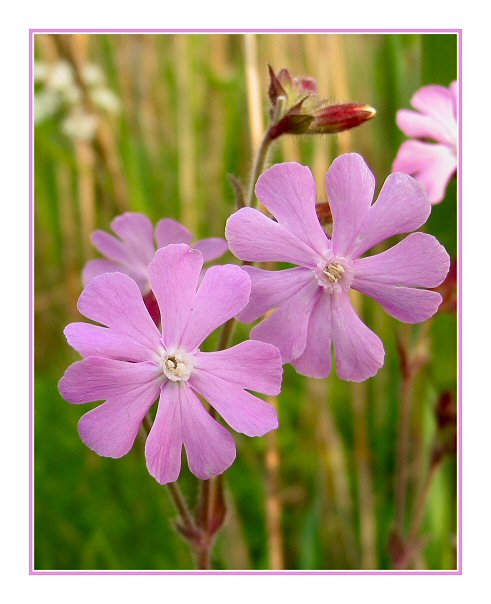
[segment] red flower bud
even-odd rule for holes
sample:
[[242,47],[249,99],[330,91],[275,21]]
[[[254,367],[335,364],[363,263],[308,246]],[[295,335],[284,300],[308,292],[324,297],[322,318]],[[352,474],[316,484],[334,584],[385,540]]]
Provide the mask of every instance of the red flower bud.
[[373,118],[377,111],[369,105],[352,103],[328,106],[315,112],[313,116],[314,118],[309,129],[309,133],[315,134],[320,133],[335,134],[356,127]]
[[270,81],[268,93],[271,104],[270,114],[273,122],[269,132],[271,141],[284,134],[333,134],[356,127],[369,120],[375,116],[376,111],[370,105],[351,103],[328,106],[318,95],[317,84],[313,78],[307,77],[293,77],[287,69],[282,69],[277,73],[268,65]]
[[304,115],[290,111],[277,123],[270,127],[269,134],[272,141],[283,134],[300,134],[307,133],[310,125],[313,119],[313,117],[309,115]]

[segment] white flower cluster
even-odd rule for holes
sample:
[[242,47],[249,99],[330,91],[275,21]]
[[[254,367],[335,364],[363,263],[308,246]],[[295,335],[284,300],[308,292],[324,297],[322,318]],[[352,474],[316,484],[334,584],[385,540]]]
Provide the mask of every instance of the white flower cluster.
[[[89,141],[93,139],[98,125],[98,117],[84,108],[82,101],[82,92],[76,81],[72,67],[65,61],[59,61],[51,64],[40,61],[34,63],[34,82],[36,86],[34,101],[34,120],[37,125],[61,111],[64,115],[61,124],[62,131],[72,139],[77,140]],[[90,93],[91,99],[95,107],[109,114],[117,114],[120,110],[120,100],[107,86],[104,74],[98,65],[89,63],[84,66],[82,76]]]

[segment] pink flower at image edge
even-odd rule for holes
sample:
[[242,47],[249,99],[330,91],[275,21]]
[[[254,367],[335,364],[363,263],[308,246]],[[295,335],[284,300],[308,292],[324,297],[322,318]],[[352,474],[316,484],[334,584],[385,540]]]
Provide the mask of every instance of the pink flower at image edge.
[[257,197],[277,220],[271,219],[253,208],[242,208],[227,220],[226,235],[231,251],[242,260],[257,262],[285,262],[295,264],[295,268],[273,271],[252,267],[244,267],[251,277],[252,287],[250,302],[238,316],[241,321],[251,322],[274,310],[252,329],[251,338],[278,346],[284,363],[291,363],[301,374],[316,378],[326,377],[331,371],[331,344],[334,348],[338,375],[345,380],[362,381],[376,374],[384,362],[384,349],[381,341],[359,318],[350,300],[349,291],[353,288],[377,300],[390,315],[404,322],[415,323],[428,319],[437,311],[442,299],[439,293],[425,289],[439,286],[449,270],[449,255],[433,236],[423,233],[413,233],[383,253],[361,258],[364,253],[389,237],[413,231],[425,223],[431,211],[431,206],[423,189],[412,177],[397,172],[387,178],[376,202],[372,205],[375,188],[375,179],[362,157],[356,154],[345,154],[334,161],[326,177],[326,186],[333,219],[332,240],[323,231],[315,212],[316,188],[310,169],[297,163],[277,164],[261,175],[256,186]]
[[227,430],[211,416],[200,401],[198,395],[207,400],[233,429],[249,436],[260,436],[279,426],[275,408],[246,390],[275,395],[281,390],[282,369],[279,351],[272,345],[250,340],[217,352],[200,352],[199,345],[218,327],[241,311],[250,299],[250,277],[239,267],[232,264],[208,268],[197,290],[203,262],[202,254],[186,245],[173,244],[157,251],[148,269],[151,286],[158,303],[165,327],[162,334],[146,310],[138,285],[124,273],[109,273],[94,278],[81,295],[78,304],[80,313],[101,325],[80,322],[68,325],[65,332],[69,344],[85,358],[71,365],[59,383],[60,394],[71,403],[105,402],[84,415],[79,422],[79,433],[84,443],[101,456],[119,458],[130,451],[145,417],[158,397],[160,398],[155,419],[146,442],[145,453],[149,472],[162,484],[177,480],[180,472],[182,445],[186,451],[190,471],[203,480],[223,472],[233,463],[236,454],[234,440]]
[[[402,109],[397,112],[396,120],[399,127],[405,134],[415,140],[408,140],[401,145],[393,165],[393,170],[412,175],[424,186],[431,203],[439,203],[444,199],[447,186],[457,169],[458,116],[458,82],[452,82],[448,89],[439,85],[428,85],[417,91],[411,99],[411,104],[417,111]],[[429,139],[436,142],[427,142]]]

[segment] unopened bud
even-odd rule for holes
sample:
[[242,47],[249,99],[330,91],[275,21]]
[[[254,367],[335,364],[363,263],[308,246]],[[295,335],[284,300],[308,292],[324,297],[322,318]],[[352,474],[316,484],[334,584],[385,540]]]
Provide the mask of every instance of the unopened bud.
[[156,298],[153,292],[150,290],[143,298],[144,303],[149,313],[155,324],[159,327],[161,322],[161,318],[160,311]]
[[286,97],[287,94],[280,81],[279,76],[280,74],[277,76],[271,66],[272,65],[268,65],[269,74],[270,78],[270,85],[268,91],[268,95],[270,99],[271,104],[274,108],[279,97]]
[[309,132],[309,127],[313,120],[313,116],[297,113],[289,112],[277,123],[272,126],[269,131],[269,135],[272,141],[273,140],[284,134],[303,134]]
[[270,82],[268,93],[271,105],[270,115],[272,122],[269,132],[269,137],[273,140],[284,134],[335,134],[356,127],[373,118],[377,112],[371,106],[364,104],[350,103],[328,106],[318,95],[317,82],[309,76],[293,77],[287,69],[282,69],[277,73],[268,65]]
[[317,82],[312,78],[307,76],[301,77],[292,77],[287,69],[283,68],[276,75],[271,65],[268,65],[270,84],[268,92],[272,107],[274,107],[279,97],[285,97],[289,102],[290,107],[298,102],[299,99],[311,96],[317,95]]
[[348,130],[358,126],[373,118],[376,114],[376,110],[371,106],[363,104],[348,103],[344,104],[325,107],[315,112],[313,116],[314,118],[309,129],[309,133],[316,134],[333,134]]
[[324,226],[331,226],[333,221],[332,216],[332,212],[329,203],[326,202],[322,203],[316,203],[316,213],[320,223]]

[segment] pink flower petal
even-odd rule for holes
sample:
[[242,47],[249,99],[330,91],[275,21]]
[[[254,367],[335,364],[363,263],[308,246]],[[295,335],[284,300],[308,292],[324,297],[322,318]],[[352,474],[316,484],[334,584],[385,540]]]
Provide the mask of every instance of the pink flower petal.
[[309,320],[305,350],[301,356],[291,362],[292,364],[299,373],[308,377],[321,378],[327,377],[330,374],[332,365],[331,336],[331,296],[320,290],[317,294],[317,299]]
[[456,122],[458,120],[459,110],[459,85],[457,81],[453,81],[450,85],[450,87],[449,87],[452,97],[453,106],[454,114],[456,118]]
[[425,188],[429,199],[432,203],[438,203],[443,200],[448,183],[456,171],[457,161],[454,151],[445,145],[441,145],[409,140],[401,145],[393,165],[395,171],[407,173],[415,177]]
[[134,363],[101,357],[91,356],[76,362],[69,366],[59,383],[59,390],[64,399],[72,403],[86,403],[124,396],[134,388],[145,388],[150,387],[156,398],[160,386],[162,371],[158,365],[150,362]]
[[441,295],[434,291],[403,286],[389,285],[379,282],[365,281],[361,280],[356,284],[356,289],[373,298],[379,302],[390,315],[401,321],[408,323],[418,323],[427,320],[436,313],[442,301]]
[[87,262],[82,272],[82,280],[85,287],[90,284],[95,277],[106,273],[119,272],[128,276],[137,283],[137,284],[143,297],[148,294],[150,289],[147,272],[142,270],[134,270],[125,264],[118,263],[101,259],[95,259]]
[[397,173],[389,175],[386,180],[376,201],[370,208],[363,224],[349,251],[352,258],[356,258],[379,243],[393,236],[410,232],[418,228],[426,222],[431,211],[431,207],[424,188],[414,179],[406,174]]
[[406,109],[402,109],[397,112],[396,119],[397,124],[402,131],[408,136],[418,138],[430,138],[440,143],[451,144],[455,144],[455,124],[453,120],[450,126],[437,121],[434,117]]
[[302,241],[310,246],[321,257],[329,247],[328,239],[320,224],[316,214],[315,206],[317,201],[316,184],[309,168],[294,162],[275,164],[260,176],[256,185],[256,193],[258,198],[269,211],[274,215],[278,222]]
[[228,246],[226,240],[222,238],[206,238],[208,239],[200,240],[193,244],[193,247],[198,250],[202,253],[204,262],[209,262],[219,258],[223,255],[228,251]]
[[[117,271],[125,274],[132,278],[138,285],[142,294],[147,294],[149,287],[147,272],[145,266],[131,255],[131,250],[124,244],[112,235],[103,231],[95,231],[92,235],[92,243],[98,250],[111,260],[97,259],[88,262],[84,268],[82,276],[84,285],[88,285],[96,275],[93,273],[103,274]],[[100,270],[106,268],[110,269],[113,265],[115,270]]]
[[194,357],[193,377],[196,371],[220,378],[243,388],[276,396],[281,390],[282,370],[281,357],[277,348],[269,344],[258,341],[248,340],[228,349],[215,352],[197,352]]
[[333,217],[333,225],[332,246],[335,256],[344,256],[360,230],[372,202],[375,188],[375,178],[362,157],[355,153],[349,153],[341,156],[334,160],[326,176],[326,186],[330,205]]
[[181,345],[187,352],[192,352],[218,327],[234,316],[245,307],[249,299],[251,286],[249,277],[246,272],[236,265],[224,265],[211,267],[206,271],[193,303],[192,309],[189,314],[189,319],[181,337]]
[[261,436],[278,427],[278,420],[276,411],[273,406],[254,396],[228,380],[198,370],[193,372],[190,382],[191,387],[208,400],[228,424],[235,430],[250,436]]
[[126,272],[126,271],[122,264],[103,259],[95,259],[87,262],[82,271],[82,279],[84,286],[87,286],[96,276],[107,273],[114,272]]
[[449,269],[450,259],[446,251],[433,236],[423,233],[413,233],[387,251],[380,254],[358,260],[354,263],[355,275],[352,286],[380,302],[389,314],[404,322],[415,323],[426,320],[436,312],[441,302],[441,297],[438,293],[414,288],[419,287],[435,287],[443,281]]
[[381,341],[361,320],[356,313],[346,292],[331,295],[332,317],[332,336],[335,354],[337,374],[341,379],[358,382],[363,381],[375,375],[384,363],[384,349]]
[[164,247],[168,245],[181,243],[190,245],[193,237],[188,229],[178,222],[170,218],[166,218],[159,221],[156,226],[155,231],[155,236],[158,248]]
[[280,224],[272,220],[253,208],[242,208],[236,212],[227,220],[225,234],[231,250],[234,255],[243,260],[254,261],[268,261],[289,262],[314,269],[319,259],[310,247]]
[[136,341],[138,350],[143,347],[148,350],[147,360],[159,359],[160,343],[160,333],[148,313],[137,285],[130,277],[121,273],[108,273],[96,277],[86,288],[82,293],[78,302],[78,310],[85,316],[112,329],[125,338],[130,338]]
[[302,355],[305,349],[309,319],[314,305],[319,286],[313,276],[310,281],[269,316],[252,329],[250,336],[254,339],[270,343],[277,347],[280,351],[283,363],[288,363]]
[[161,394],[155,419],[146,441],[145,450],[146,463],[149,472],[161,485],[176,481],[179,477],[181,466],[181,454],[183,442],[182,437],[181,412],[180,396],[182,388],[173,383],[167,382],[162,387]]
[[131,259],[128,255],[127,250],[122,241],[110,234],[102,230],[97,230],[92,233],[91,238],[92,243],[99,252],[111,260],[126,265],[131,264]]
[[222,473],[232,464],[236,456],[235,444],[233,438],[225,428],[210,416],[189,386],[185,385],[184,387],[172,386],[179,391],[182,426],[182,436],[188,460],[189,467],[192,473],[202,480],[206,480]]
[[151,357],[157,360],[157,356],[153,356],[146,345],[139,342],[132,337],[113,329],[82,322],[78,322],[70,324],[65,328],[64,333],[69,344],[84,357],[91,356],[99,356],[126,361],[137,362],[148,361]]
[[122,239],[127,250],[127,256],[135,266],[140,266],[142,270],[145,270],[152,259],[155,251],[154,240],[154,231],[152,223],[148,217],[140,213],[127,212],[113,219],[111,226],[112,230]]
[[250,275],[252,285],[251,294],[248,305],[238,315],[238,320],[248,323],[254,321],[265,314],[268,310],[278,307],[292,296],[304,286],[312,280],[312,270],[299,267],[291,269],[274,271],[255,268],[255,267],[246,266],[242,268]]
[[166,348],[171,349],[178,346],[185,328],[188,322],[192,307],[195,303],[195,293],[203,262],[201,253],[183,244],[174,244],[158,250],[148,268],[151,286],[158,303],[164,327],[163,334],[163,340]]
[[355,275],[352,287],[357,288],[358,281],[367,281],[414,287],[436,287],[443,281],[448,272],[450,264],[450,258],[444,247],[431,235],[419,232],[411,234],[394,246],[382,253],[359,259],[354,262],[354,269]]
[[439,85],[429,85],[423,87],[416,92],[411,99],[411,105],[426,115],[430,116],[441,123],[450,125],[455,124],[454,99],[454,95],[450,89]]
[[70,402],[79,403],[101,400],[108,401],[84,415],[79,422],[78,428],[81,438],[86,445],[100,455],[108,457],[118,458],[126,454],[132,447],[144,417],[158,396],[161,380],[161,370],[153,363],[130,363],[97,357],[89,357],[70,366],[59,383],[59,390],[63,397]]

